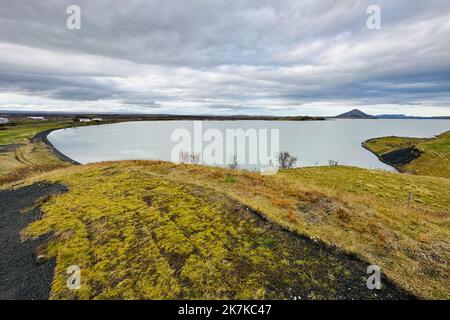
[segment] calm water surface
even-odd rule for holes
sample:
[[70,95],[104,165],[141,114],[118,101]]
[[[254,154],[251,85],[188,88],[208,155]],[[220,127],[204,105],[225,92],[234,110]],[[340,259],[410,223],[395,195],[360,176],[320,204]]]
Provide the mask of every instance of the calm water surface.
[[[337,161],[341,164],[369,168],[376,168],[394,171],[391,167],[382,163],[373,154],[361,147],[362,142],[371,138],[390,135],[414,137],[431,137],[450,129],[450,120],[378,120],[340,120],[295,122],[291,121],[203,121],[203,132],[209,128],[216,128],[225,134],[225,129],[279,129],[280,135],[280,149],[288,151],[298,157],[298,166],[328,165],[329,160]],[[133,122],[63,129],[52,132],[48,137],[49,141],[60,151],[67,156],[81,163],[87,163],[111,160],[149,159],[154,160],[171,160],[171,150],[178,142],[171,142],[171,135],[174,130],[181,128],[187,129],[192,133],[194,125],[193,121],[148,121],[144,122]]]

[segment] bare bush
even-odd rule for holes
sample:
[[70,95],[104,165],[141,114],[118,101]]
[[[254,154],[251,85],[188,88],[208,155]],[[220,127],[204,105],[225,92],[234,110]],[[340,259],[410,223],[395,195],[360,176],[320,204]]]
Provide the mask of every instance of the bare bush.
[[190,163],[195,164],[199,164],[201,159],[201,154],[199,153],[191,153],[190,156]]
[[234,156],[232,158],[230,163],[229,164],[229,168],[232,169],[237,169],[238,167],[238,161],[237,161],[238,159],[236,154],[234,154]]
[[179,161],[180,163],[184,163],[199,164],[201,160],[201,154],[199,153],[192,153],[185,151],[180,151],[179,156]]
[[292,168],[295,164],[297,162],[297,158],[290,154],[289,152],[285,151],[281,151],[278,156],[279,163],[279,167],[283,169]]
[[189,162],[190,157],[190,153],[186,151],[180,151],[179,156],[179,162],[181,163],[185,163]]

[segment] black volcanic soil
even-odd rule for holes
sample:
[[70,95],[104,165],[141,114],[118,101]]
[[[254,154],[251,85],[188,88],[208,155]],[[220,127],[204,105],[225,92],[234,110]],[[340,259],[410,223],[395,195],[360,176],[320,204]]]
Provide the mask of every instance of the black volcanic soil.
[[41,300],[48,299],[55,268],[55,260],[51,259],[40,263],[36,263],[36,252],[38,248],[47,239],[43,238],[33,241],[26,241],[22,242],[20,238],[20,233],[26,226],[40,217],[40,210],[37,208],[25,213],[20,213],[24,210],[33,206],[38,199],[67,191],[66,186],[55,184],[41,183],[37,183],[20,189],[12,189],[4,191],[0,191],[0,300],[10,300],[14,299],[27,300]]
[[38,133],[30,140],[34,143],[42,142],[48,145],[50,148],[53,154],[54,154],[62,161],[71,163],[75,165],[79,165],[80,163],[68,157],[62,153],[52,145],[52,143],[48,140],[47,136],[53,131],[58,129],[51,129]]
[[413,147],[407,147],[409,148],[405,148],[392,151],[384,154],[379,157],[385,162],[392,165],[396,166],[403,165],[407,164],[416,159],[420,157],[421,153],[422,152]]
[[11,144],[7,145],[0,145],[0,153],[3,153],[13,151],[23,145],[21,144]]

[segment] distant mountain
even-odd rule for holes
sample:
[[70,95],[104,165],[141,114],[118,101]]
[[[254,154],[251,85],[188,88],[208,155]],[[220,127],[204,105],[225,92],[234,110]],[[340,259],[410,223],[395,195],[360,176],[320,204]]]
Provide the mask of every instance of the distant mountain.
[[377,115],[377,118],[392,119],[402,119],[407,118],[409,117],[403,114],[380,114],[382,115]]
[[416,116],[409,116],[401,114],[381,114],[383,115],[378,115],[375,117],[382,119],[450,119],[450,117],[448,116],[434,116],[430,117]]
[[370,115],[369,115],[357,109],[354,109],[350,111],[339,115],[334,118],[347,119],[374,119],[377,117]]

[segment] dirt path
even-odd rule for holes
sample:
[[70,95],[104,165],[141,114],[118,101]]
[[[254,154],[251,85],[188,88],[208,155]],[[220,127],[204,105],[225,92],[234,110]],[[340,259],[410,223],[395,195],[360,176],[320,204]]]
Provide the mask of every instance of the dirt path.
[[7,145],[0,145],[0,153],[4,153],[13,151],[22,146],[24,145],[22,144],[11,144]]
[[40,213],[38,208],[26,213],[20,211],[30,207],[40,198],[68,191],[65,186],[55,184],[39,183],[23,188],[15,190],[0,191],[0,300],[11,299],[22,299],[26,300],[37,299],[48,299],[54,272],[55,264],[54,258],[38,264],[36,261],[36,249],[44,242],[44,238],[34,241],[28,241],[22,242],[20,238],[20,231],[24,229],[28,224],[39,218]]

